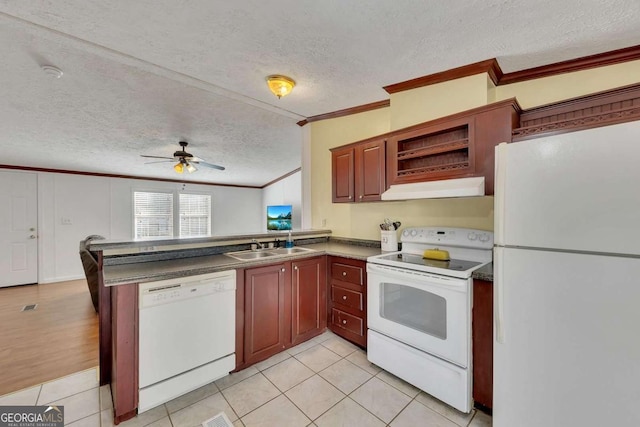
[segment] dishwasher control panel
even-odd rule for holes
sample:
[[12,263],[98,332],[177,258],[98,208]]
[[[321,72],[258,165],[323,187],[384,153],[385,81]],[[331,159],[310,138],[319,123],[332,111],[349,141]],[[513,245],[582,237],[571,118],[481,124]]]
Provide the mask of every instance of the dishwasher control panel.
[[143,283],[139,285],[139,309],[155,306],[208,295],[228,291],[234,291],[236,288],[236,277],[235,270],[177,278],[161,281]]

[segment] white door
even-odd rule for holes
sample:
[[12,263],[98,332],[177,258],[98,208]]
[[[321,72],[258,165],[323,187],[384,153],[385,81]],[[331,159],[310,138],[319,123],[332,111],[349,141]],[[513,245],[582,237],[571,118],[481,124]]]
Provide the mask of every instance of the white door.
[[0,171],[0,287],[36,283],[37,279],[37,174],[31,173]]
[[493,427],[640,426],[638,407],[640,400],[640,341],[638,337],[640,289],[640,258],[631,258],[505,248],[497,248],[494,264],[494,290],[496,322],[503,325],[495,330],[494,357]]

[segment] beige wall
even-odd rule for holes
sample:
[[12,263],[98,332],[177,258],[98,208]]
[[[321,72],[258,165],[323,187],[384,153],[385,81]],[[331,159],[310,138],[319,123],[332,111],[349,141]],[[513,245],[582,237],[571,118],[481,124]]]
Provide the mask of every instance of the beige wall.
[[331,153],[328,149],[389,132],[389,108],[383,108],[367,112],[339,118],[311,123],[311,140],[310,145],[311,167],[311,207],[312,219],[311,228],[330,228],[335,236],[351,236],[351,204],[331,204],[331,198]]
[[390,126],[391,130],[401,129],[412,125],[488,104],[487,77],[485,73],[436,84],[415,89],[396,93],[390,96],[391,106],[391,121]]
[[467,227],[488,230],[493,230],[493,197],[488,197],[338,204],[331,203],[331,157],[329,149],[370,137],[504,99],[515,97],[523,108],[529,108],[626,85],[640,82],[640,60],[627,63],[497,87],[491,82],[486,73],[420,88],[391,95],[391,104],[389,108],[311,123],[310,135],[311,177],[311,200],[312,228],[330,228],[335,236],[377,240],[379,236],[379,224],[386,217],[402,222],[402,227],[428,225]]
[[507,85],[495,87],[495,101],[516,97],[521,107],[525,109],[548,104],[589,94],[603,91],[640,82],[640,60],[620,64],[554,76]]

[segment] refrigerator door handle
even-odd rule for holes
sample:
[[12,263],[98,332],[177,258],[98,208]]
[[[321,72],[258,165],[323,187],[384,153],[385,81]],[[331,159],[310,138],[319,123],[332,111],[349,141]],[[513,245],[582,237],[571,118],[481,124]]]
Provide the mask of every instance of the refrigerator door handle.
[[505,142],[498,144],[495,148],[495,180],[494,203],[494,243],[499,246],[502,246],[506,244],[504,240],[505,206],[505,192],[507,168],[506,156],[508,144]]
[[504,259],[504,248],[496,247],[494,250],[494,280],[493,284],[494,298],[494,312],[495,334],[495,339],[497,343],[504,344],[505,340],[504,321]]

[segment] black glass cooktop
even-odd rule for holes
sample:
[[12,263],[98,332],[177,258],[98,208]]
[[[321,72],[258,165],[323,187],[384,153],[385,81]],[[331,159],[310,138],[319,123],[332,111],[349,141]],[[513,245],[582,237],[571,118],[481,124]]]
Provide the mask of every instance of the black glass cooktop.
[[448,261],[425,259],[420,255],[401,253],[394,253],[378,257],[377,258],[399,263],[400,265],[404,263],[411,264],[415,266],[419,266],[443,269],[457,271],[466,271],[482,264],[481,262],[468,261],[464,260],[452,259]]

